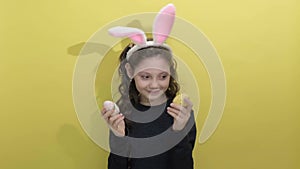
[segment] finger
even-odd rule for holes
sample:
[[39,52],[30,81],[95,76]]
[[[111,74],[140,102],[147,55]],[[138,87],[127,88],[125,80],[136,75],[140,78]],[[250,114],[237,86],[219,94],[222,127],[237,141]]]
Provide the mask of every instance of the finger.
[[113,112],[114,111],[109,110],[111,111],[107,111],[103,114],[103,118],[108,122]]
[[186,115],[187,114],[189,113],[187,112],[191,111],[187,109],[187,108],[180,105],[175,104],[171,103],[171,106],[175,106],[171,108],[173,108],[182,114]]
[[116,126],[117,121],[121,118],[122,118],[123,115],[122,114],[118,114],[113,116],[110,118],[110,121],[112,121],[111,125],[114,126]]
[[168,111],[170,111],[176,114],[177,116],[180,112],[181,111],[172,107],[168,107],[167,110]]
[[188,108],[192,108],[193,106],[193,104],[191,100],[187,97],[185,97],[183,101],[186,103],[187,107]]
[[186,113],[189,114],[191,113],[193,105],[192,101],[188,98],[185,98],[184,101],[185,102],[187,106],[185,107],[186,109]]
[[182,118],[183,114],[181,111],[170,107],[168,107],[168,111],[174,113],[177,117]]
[[171,103],[170,106],[175,109],[179,111],[181,111],[183,107],[184,106],[179,105],[175,103]]
[[113,122],[113,126],[114,126],[118,129],[120,123],[122,123],[125,117],[123,116],[125,115],[120,114],[120,117],[116,119],[114,123]]
[[112,125],[117,118],[118,118],[120,114],[114,114],[116,115],[111,115],[108,120],[110,125]]
[[101,110],[101,114],[103,115],[107,110],[103,107]]
[[118,123],[121,123],[125,118],[126,117],[122,114],[120,114],[120,116],[115,120],[115,124],[118,125],[120,124]]
[[104,111],[103,116],[105,118],[109,117],[111,115],[112,111]]
[[167,113],[173,117],[174,119],[178,119],[179,117],[177,114],[171,111],[167,111]]

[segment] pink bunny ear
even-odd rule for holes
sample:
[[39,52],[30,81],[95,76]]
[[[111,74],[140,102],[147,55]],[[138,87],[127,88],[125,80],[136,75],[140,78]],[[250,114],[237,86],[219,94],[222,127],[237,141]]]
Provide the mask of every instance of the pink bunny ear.
[[111,28],[107,31],[113,36],[118,37],[128,37],[137,45],[141,46],[146,44],[146,37],[145,33],[141,30],[136,28],[126,27],[119,26]]
[[172,4],[168,4],[168,5],[162,8],[159,13],[156,17],[153,26],[153,38],[155,43],[162,44],[168,37],[171,31],[175,18],[175,6]]

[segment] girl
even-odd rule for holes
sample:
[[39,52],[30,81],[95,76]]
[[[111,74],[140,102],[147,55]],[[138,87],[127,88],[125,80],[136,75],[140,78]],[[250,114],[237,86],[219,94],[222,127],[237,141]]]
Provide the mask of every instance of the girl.
[[153,29],[153,36],[154,40],[147,41],[144,32],[136,28],[120,27],[116,27],[109,30],[110,34],[117,37],[128,36],[135,44],[129,44],[122,52],[119,59],[120,63],[119,69],[119,73],[121,77],[121,82],[119,89],[121,96],[117,103],[121,113],[115,113],[116,110],[102,109],[102,114],[110,129],[110,144],[111,152],[108,159],[108,169],[193,169],[193,162],[192,153],[194,146],[196,134],[196,130],[192,108],[192,103],[188,98],[184,98],[185,104],[180,105],[171,102],[181,89],[176,81],[176,66],[171,49],[168,45],[164,43],[170,32],[174,19],[175,9],[173,5],[169,4],[160,11],[155,20]]

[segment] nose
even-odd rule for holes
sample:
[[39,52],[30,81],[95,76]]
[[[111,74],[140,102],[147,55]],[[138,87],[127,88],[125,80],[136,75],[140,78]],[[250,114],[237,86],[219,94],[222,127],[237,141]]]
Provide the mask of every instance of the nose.
[[152,89],[159,88],[159,84],[157,79],[153,78],[150,83],[149,87]]

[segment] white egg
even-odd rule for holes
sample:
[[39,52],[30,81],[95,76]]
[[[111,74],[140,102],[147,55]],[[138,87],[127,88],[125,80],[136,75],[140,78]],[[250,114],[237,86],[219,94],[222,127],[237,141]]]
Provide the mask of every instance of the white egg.
[[104,107],[108,110],[112,110],[114,107],[114,103],[111,101],[105,101],[103,104]]
[[118,105],[111,101],[105,101],[103,104],[104,107],[108,110],[113,110],[114,108],[114,113],[111,115],[118,114],[120,111],[118,106],[116,106]]

